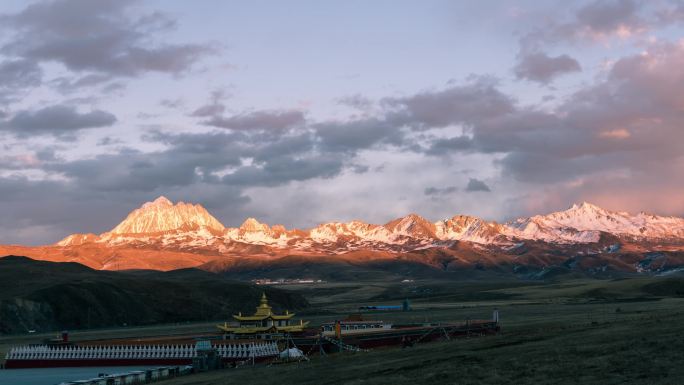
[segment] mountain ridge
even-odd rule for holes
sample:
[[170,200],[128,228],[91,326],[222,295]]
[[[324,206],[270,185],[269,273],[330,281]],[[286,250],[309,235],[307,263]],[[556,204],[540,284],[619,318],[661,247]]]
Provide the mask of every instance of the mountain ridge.
[[457,215],[433,223],[414,213],[380,224],[370,224],[359,220],[323,223],[310,229],[288,229],[281,225],[269,225],[249,217],[238,227],[225,227],[200,205],[171,201],[161,197],[134,209],[114,230],[99,234],[71,234],[54,245],[31,247],[16,245],[0,245],[0,255],[13,254],[54,262],[77,262],[99,270],[151,269],[164,271],[187,268],[196,268],[228,274],[237,279],[265,276],[276,278],[309,275],[323,279],[349,278],[363,274],[372,276],[413,277],[445,274],[457,277],[474,277],[483,274],[508,274],[535,279],[562,272],[610,277],[614,274],[666,274],[684,270],[684,219],[640,213],[636,214],[606,210],[586,202],[570,206],[567,210],[517,219],[504,223],[489,221],[473,216]]
[[540,241],[560,244],[587,243],[599,243],[601,232],[617,236],[646,239],[684,240],[684,218],[666,217],[643,213],[632,215],[626,212],[610,211],[589,203],[574,204],[566,210],[517,219],[504,223],[500,223],[466,215],[456,215],[448,219],[432,222],[414,213],[393,220],[381,225],[356,220],[348,222],[327,222],[309,229],[287,229],[281,225],[270,226],[248,217],[238,228],[226,227],[199,204],[179,202],[175,204],[162,196],[153,201],[145,203],[139,208],[134,210],[120,223],[110,231],[97,235],[91,233],[81,234],[72,234],[57,242],[56,246],[75,246],[87,243],[107,243],[116,244],[136,242],[143,243],[162,237],[165,243],[182,242],[181,238],[189,239],[188,243],[205,244],[209,241],[234,241],[258,245],[305,248],[317,244],[344,243],[352,248],[365,247],[370,243],[398,246],[405,245],[409,248],[423,246],[431,242],[466,241],[486,245],[499,245],[514,244],[517,240]]

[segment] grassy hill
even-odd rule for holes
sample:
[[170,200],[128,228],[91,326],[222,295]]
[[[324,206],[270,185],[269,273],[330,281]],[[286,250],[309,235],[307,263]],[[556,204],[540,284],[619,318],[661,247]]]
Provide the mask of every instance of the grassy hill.
[[271,288],[262,288],[246,283],[236,282],[213,273],[192,269],[177,270],[169,272],[147,271],[127,271],[119,272],[94,270],[76,263],[58,263],[33,260],[25,257],[9,256],[0,259],[0,333],[21,333],[30,330],[49,330],[125,326],[192,321],[219,320],[229,318],[231,314],[240,311],[247,312],[252,311],[263,291],[269,296],[271,304],[277,309],[297,310],[308,306],[307,301],[300,295]]

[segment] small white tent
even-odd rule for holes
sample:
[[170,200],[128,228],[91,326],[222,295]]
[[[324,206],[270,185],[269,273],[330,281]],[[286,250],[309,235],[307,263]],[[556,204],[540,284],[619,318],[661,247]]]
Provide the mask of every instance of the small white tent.
[[306,359],[305,355],[304,354],[300,349],[294,347],[292,348],[286,349],[279,354],[280,358],[282,359],[289,360],[287,359],[293,360],[297,360]]

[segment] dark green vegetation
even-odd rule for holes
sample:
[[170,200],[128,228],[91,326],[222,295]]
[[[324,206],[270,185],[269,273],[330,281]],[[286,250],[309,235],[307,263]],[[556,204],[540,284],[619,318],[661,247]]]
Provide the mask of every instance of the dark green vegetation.
[[[313,356],[310,362],[231,369],[179,378],[165,383],[169,385],[252,384],[500,384],[624,384],[679,384],[684,373],[684,276],[605,279],[578,279],[565,275],[549,280],[522,280],[478,275],[472,279],[435,278],[404,282],[400,280],[352,280],[320,284],[279,286],[266,292],[280,304],[279,308],[300,309],[297,316],[312,321],[312,325],[340,318],[364,305],[377,304],[397,305],[409,297],[414,311],[366,313],[365,318],[396,322],[453,321],[489,318],[495,308],[500,310],[502,331],[499,336],[465,339],[420,345],[410,349],[379,349],[364,353],[345,353],[323,357]],[[188,270],[167,273],[143,272],[97,272],[75,264],[47,264],[32,262],[17,257],[4,262],[0,259],[0,288],[3,300],[43,293],[66,284],[96,282],[108,291],[134,293],[143,301],[137,311],[145,312],[149,302],[162,301],[176,317],[197,315],[205,307],[209,317],[216,320],[228,318],[228,306],[251,312],[262,288],[226,280],[208,273]],[[213,322],[73,332],[73,340],[214,331]],[[0,336],[0,354],[11,345],[35,342],[44,336]],[[5,266],[17,266],[14,272],[14,284],[3,283],[11,273]],[[190,308],[202,293],[204,306]],[[107,304],[106,309],[119,308],[117,303]],[[223,284],[232,289],[221,292]]]
[[[214,274],[198,270],[190,269],[168,272],[146,271],[115,272],[93,270],[77,263],[53,263],[12,256],[0,259],[0,333],[25,333],[29,330],[43,331],[66,329],[73,329],[225,319],[236,311],[251,311],[264,289],[249,284],[236,282]],[[274,308],[296,310],[307,307],[307,302],[300,295],[267,287],[266,291]]]
[[262,384],[505,384],[679,384],[684,373],[684,321],[684,300],[681,290],[684,281],[682,277],[660,278],[649,277],[617,280],[577,280],[551,283],[507,282],[419,282],[388,286],[380,283],[329,284],[322,286],[294,286],[289,288],[304,294],[320,311],[331,314],[310,317],[316,320],[330,319],[365,303],[398,303],[392,298],[411,293],[422,293],[412,299],[415,310],[411,312],[371,313],[366,318],[379,318],[398,322],[428,319],[432,321],[490,317],[493,308],[500,309],[503,329],[499,336],[455,340],[421,345],[408,349],[380,349],[365,353],[345,353],[323,357],[313,356],[310,362],[233,369],[201,374],[170,381],[167,385]]

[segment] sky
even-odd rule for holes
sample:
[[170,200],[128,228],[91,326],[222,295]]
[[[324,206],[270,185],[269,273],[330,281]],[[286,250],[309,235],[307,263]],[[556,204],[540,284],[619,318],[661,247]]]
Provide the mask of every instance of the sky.
[[663,0],[547,1],[262,1],[85,0],[7,1],[0,4],[0,244],[50,244],[74,232],[107,232],[133,209],[163,194],[174,201],[201,203],[226,226],[237,226],[249,216],[266,223],[305,228],[324,222],[358,220],[379,224],[415,212],[433,221],[463,213],[499,221],[564,209],[583,200],[614,210],[684,216],[684,2]]

